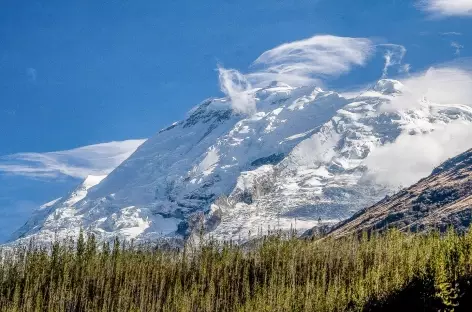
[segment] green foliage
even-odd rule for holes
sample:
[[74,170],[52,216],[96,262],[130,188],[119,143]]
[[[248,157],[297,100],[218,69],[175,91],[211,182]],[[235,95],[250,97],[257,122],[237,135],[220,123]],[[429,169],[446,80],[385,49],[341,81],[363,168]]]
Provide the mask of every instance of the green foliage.
[[47,248],[31,246],[0,252],[0,311],[242,311],[373,311],[409,302],[407,295],[418,301],[423,310],[452,311],[461,307],[461,303],[467,295],[472,277],[472,233],[461,236],[451,231],[442,237],[438,233],[424,234],[406,234],[392,230],[383,235],[365,235],[335,239],[329,238],[302,240],[290,236],[284,237],[280,235],[262,238],[249,248],[227,243],[209,242],[203,245],[186,247],[181,250],[162,250],[150,247],[134,246],[116,240],[111,244],[99,246],[93,235],[86,236],[81,232],[76,242],[56,242]]

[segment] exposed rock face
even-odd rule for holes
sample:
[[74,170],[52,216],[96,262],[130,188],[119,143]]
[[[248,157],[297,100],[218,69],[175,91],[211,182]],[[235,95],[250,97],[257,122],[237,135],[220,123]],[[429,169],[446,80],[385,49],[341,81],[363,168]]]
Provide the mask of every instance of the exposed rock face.
[[390,197],[386,198],[373,206],[360,211],[351,218],[337,225],[329,235],[340,236],[350,233],[364,231],[383,231],[388,228],[394,227],[404,231],[425,231],[431,229],[438,229],[443,232],[451,225],[459,231],[466,231],[472,222],[472,149],[445,162],[434,170],[430,176]]

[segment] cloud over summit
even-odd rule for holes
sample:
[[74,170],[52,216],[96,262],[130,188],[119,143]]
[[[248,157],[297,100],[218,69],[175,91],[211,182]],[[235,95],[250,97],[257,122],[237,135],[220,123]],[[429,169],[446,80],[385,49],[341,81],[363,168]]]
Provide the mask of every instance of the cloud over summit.
[[281,81],[293,87],[320,84],[329,77],[336,77],[346,73],[356,66],[363,66],[376,49],[371,40],[364,38],[354,38],[325,35],[317,35],[306,39],[282,44],[261,54],[253,63],[249,72],[244,74],[234,69],[226,69],[222,67],[218,67],[220,89],[231,99],[233,109],[238,112],[250,114],[256,111],[256,102],[250,92],[252,88],[267,87],[272,81]]
[[371,56],[375,49],[372,41],[366,38],[359,38],[341,37],[329,35],[317,35],[307,39],[286,43],[267,51],[260,55],[254,62],[252,67],[257,70],[248,75],[250,80],[256,85],[261,85],[272,80],[279,80],[294,86],[307,85],[317,81],[328,77],[337,76],[350,71],[352,67],[365,65],[367,59]]

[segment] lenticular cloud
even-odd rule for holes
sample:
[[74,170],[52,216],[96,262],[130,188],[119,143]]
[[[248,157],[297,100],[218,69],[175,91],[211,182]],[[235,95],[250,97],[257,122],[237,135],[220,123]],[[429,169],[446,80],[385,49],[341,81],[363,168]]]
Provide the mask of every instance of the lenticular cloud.
[[375,49],[373,43],[369,39],[363,38],[358,38],[340,37],[328,35],[319,35],[306,39],[283,44],[273,49],[266,51],[255,60],[253,67],[256,71],[248,75],[250,81],[256,85],[266,84],[268,81],[279,80],[283,81],[293,86],[307,85],[316,83],[321,79],[331,76],[337,76],[350,71],[352,67],[364,65]]
[[145,140],[126,140],[128,141],[112,142],[81,147],[71,150],[43,153],[21,153],[0,157],[0,174],[6,174],[42,178],[54,178],[63,175],[78,178],[84,178],[90,175],[105,175],[109,173],[130,156]]
[[252,71],[246,75],[234,69],[226,69],[218,66],[220,88],[223,93],[231,99],[231,107],[238,113],[251,114],[256,112],[256,103],[252,90],[254,88],[267,86],[273,81],[281,81],[295,87],[299,86],[321,84],[323,79],[338,76],[349,71],[355,66],[363,66],[376,48],[368,38],[352,38],[327,35],[318,35],[307,39],[286,43],[265,52],[258,57],[251,66]]

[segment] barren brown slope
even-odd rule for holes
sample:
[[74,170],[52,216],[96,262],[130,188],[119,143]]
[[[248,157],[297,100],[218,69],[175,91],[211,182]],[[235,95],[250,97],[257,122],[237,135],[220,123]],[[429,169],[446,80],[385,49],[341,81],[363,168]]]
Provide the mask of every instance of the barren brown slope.
[[404,231],[423,231],[428,229],[437,228],[443,231],[452,225],[459,231],[463,231],[468,228],[472,220],[472,149],[466,152],[448,160],[434,170],[430,176],[390,197],[387,197],[373,206],[362,210],[349,219],[339,224],[331,231],[330,235],[339,236],[355,232],[366,231],[383,231],[388,228],[394,227]]

